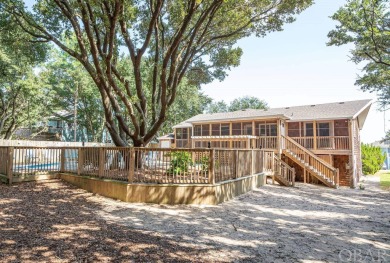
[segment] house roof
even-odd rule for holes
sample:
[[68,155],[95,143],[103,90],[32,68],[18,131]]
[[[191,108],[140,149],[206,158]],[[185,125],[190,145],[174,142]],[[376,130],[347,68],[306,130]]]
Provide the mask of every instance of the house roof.
[[61,110],[59,111],[54,112],[52,116],[49,117],[49,119],[53,120],[67,118],[74,115],[70,112],[66,110]]
[[173,133],[169,133],[169,134],[164,135],[157,138],[157,140],[160,140],[158,141],[162,140],[166,140],[170,139],[168,140],[174,139],[174,135]]
[[339,102],[332,103],[308,105],[291,107],[273,108],[267,110],[249,109],[231,112],[216,113],[210,114],[199,114],[173,127],[173,128],[190,127],[192,123],[209,122],[225,120],[229,121],[232,120],[258,119],[275,118],[281,118],[293,121],[318,120],[345,119],[350,119],[360,117],[360,127],[364,126],[363,125],[372,101],[370,100],[359,100],[355,101]]

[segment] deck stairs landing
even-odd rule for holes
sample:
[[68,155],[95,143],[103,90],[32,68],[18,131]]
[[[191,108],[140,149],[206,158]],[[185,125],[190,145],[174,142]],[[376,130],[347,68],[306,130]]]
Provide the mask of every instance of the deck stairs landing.
[[339,173],[338,169],[337,169],[318,157],[312,152],[301,145],[288,136],[282,136],[282,153],[304,169],[308,173],[312,176],[320,181],[324,184],[329,187],[337,188],[339,184]]

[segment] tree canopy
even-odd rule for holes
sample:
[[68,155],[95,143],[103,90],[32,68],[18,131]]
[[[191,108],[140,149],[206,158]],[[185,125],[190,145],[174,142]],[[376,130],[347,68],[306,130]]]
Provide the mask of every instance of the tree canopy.
[[337,11],[331,18],[339,22],[335,29],[328,33],[329,40],[328,45],[334,45],[338,46],[353,43],[354,47],[351,51],[351,60],[356,63],[364,62],[365,64],[362,70],[364,74],[358,77],[356,84],[366,91],[377,91],[382,104],[385,105],[390,102],[390,43],[390,4],[388,0],[348,0],[346,4]]
[[236,111],[246,109],[267,109],[269,108],[267,103],[263,100],[258,99],[257,97],[251,96],[244,96],[235,99],[229,104],[222,100],[223,101],[218,101],[209,103],[206,109],[207,114],[208,113],[214,113],[223,112]]
[[246,109],[267,109],[269,108],[267,103],[263,100],[261,100],[255,97],[251,96],[245,96],[236,99],[231,102],[229,106],[229,111],[234,111]]
[[[5,13],[37,42],[51,42],[80,62],[91,77],[100,95],[105,115],[105,124],[115,144],[125,146],[130,139],[135,146],[145,145],[154,137],[166,119],[169,109],[174,103],[180,83],[186,78],[190,83],[198,86],[216,79],[223,80],[230,68],[239,65],[242,50],[236,46],[237,40],[250,35],[263,36],[270,32],[282,30],[283,24],[294,21],[294,16],[312,4],[312,0],[232,0],[189,0],[185,1],[167,0],[132,1],[114,0],[101,1],[73,0],[37,0],[31,10],[23,7],[24,2],[19,0],[3,0],[0,4],[1,12]],[[63,40],[69,38],[76,39],[76,44],[69,43]]]
[[45,60],[46,56],[46,48],[44,44],[38,43],[30,43],[31,36],[16,26],[5,13],[0,13],[0,138],[10,139],[17,128],[27,124],[33,125],[40,121],[41,118],[48,114],[45,107],[50,100],[49,91],[39,81],[38,75],[34,73],[34,67]]

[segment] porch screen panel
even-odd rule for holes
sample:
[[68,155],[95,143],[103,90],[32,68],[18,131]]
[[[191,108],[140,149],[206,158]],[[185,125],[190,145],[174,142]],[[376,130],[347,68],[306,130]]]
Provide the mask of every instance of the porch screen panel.
[[337,136],[349,136],[348,125],[348,120],[335,120],[334,125],[334,135]]
[[330,136],[330,123],[317,123],[317,136]]
[[209,124],[206,124],[202,125],[202,133],[201,131],[202,136],[210,136],[210,126]]
[[332,147],[332,143],[329,137],[331,135],[330,132],[330,123],[326,122],[328,123],[317,123],[317,147],[320,148],[328,148]]
[[252,127],[252,123],[251,123],[247,122],[249,123],[244,123],[242,124],[243,128],[243,134],[246,135],[252,135],[252,131],[253,131]]
[[300,137],[300,127],[299,122],[289,122],[288,125],[288,136],[291,137]]
[[228,123],[224,123],[226,124],[221,124],[221,136],[226,136],[230,135],[230,124]]
[[183,130],[185,130],[181,128],[177,128],[176,131],[176,139],[184,139],[183,136]]
[[233,123],[232,126],[232,135],[242,135],[241,127],[241,123]]
[[202,126],[200,125],[195,125],[194,128],[194,136],[201,136],[202,134]]
[[268,136],[277,136],[277,125],[275,124],[269,124],[269,132]]
[[220,136],[220,124],[212,124],[212,136]]
[[306,137],[310,137],[314,136],[313,123],[305,123],[305,135]]

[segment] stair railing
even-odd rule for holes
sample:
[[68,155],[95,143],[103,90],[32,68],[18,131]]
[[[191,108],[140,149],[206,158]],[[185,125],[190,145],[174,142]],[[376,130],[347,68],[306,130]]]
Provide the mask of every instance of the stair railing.
[[305,166],[310,167],[309,172],[313,173],[313,172],[325,179],[329,182],[335,186],[338,186],[339,182],[339,173],[337,169],[329,164],[301,145],[292,139],[286,136],[281,135],[282,145],[283,149],[287,149],[297,157],[304,162]]
[[275,154],[274,159],[274,175],[277,176],[281,177],[283,179],[288,182],[288,186],[295,186],[295,168],[290,167],[288,164],[283,161],[277,156]]

